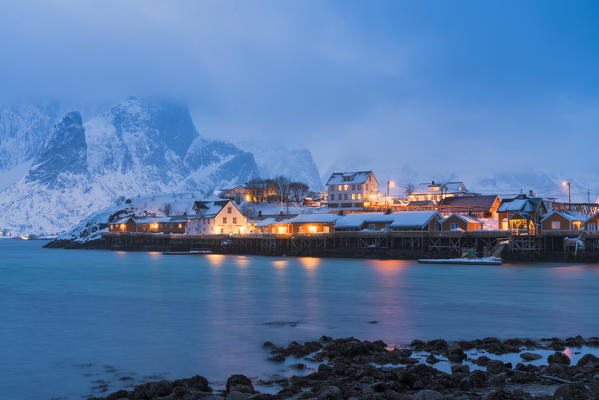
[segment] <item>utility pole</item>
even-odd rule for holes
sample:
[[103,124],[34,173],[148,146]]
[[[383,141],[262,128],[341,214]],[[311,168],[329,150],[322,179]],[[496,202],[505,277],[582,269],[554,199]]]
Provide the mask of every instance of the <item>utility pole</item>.
[[587,189],[587,197],[589,205],[591,203],[590,198],[590,189]]
[[570,191],[571,183],[568,181],[564,181],[562,184],[568,188],[568,203],[570,206],[571,202],[571,189]]

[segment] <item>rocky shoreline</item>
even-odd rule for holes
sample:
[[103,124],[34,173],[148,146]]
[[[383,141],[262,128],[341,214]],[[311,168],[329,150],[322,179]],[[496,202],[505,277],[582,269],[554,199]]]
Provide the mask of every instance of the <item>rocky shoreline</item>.
[[[263,345],[270,353],[269,360],[275,363],[282,363],[292,359],[297,362],[289,365],[296,373],[291,377],[276,376],[254,381],[243,375],[233,375],[227,379],[226,387],[219,390],[212,388],[207,380],[200,376],[172,381],[149,382],[136,386],[130,391],[121,390],[102,398],[93,397],[89,400],[191,400],[202,399],[207,400],[328,399],[467,400],[510,400],[531,399],[582,400],[599,398],[599,358],[591,353],[599,349],[599,338],[593,337],[585,339],[579,336],[565,339],[551,338],[541,340],[484,338],[479,340],[448,342],[442,339],[427,341],[414,340],[409,346],[399,347],[389,346],[382,341],[362,341],[352,337],[336,339],[324,336],[318,340],[303,343],[293,342],[284,347],[267,342]],[[255,386],[272,389],[259,392]],[[501,361],[504,357],[513,358],[513,362]],[[592,349],[586,354],[582,354],[584,349]]]

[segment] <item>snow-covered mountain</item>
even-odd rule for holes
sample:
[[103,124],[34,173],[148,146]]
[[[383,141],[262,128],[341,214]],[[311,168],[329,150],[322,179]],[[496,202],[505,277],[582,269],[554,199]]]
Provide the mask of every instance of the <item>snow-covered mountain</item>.
[[70,112],[43,135],[42,131],[50,121],[56,121],[55,114],[34,109],[30,114],[22,115],[10,109],[0,109],[0,151],[10,155],[0,167],[0,171],[14,171],[17,166],[30,166],[25,175],[8,187],[0,188],[0,229],[16,234],[52,235],[65,231],[93,212],[111,205],[125,197],[132,197],[158,193],[200,192],[209,195],[216,189],[241,183],[259,175],[258,167],[252,154],[226,142],[210,140],[200,137],[185,106],[170,102],[156,102],[131,98],[84,122],[79,112]]
[[286,176],[295,181],[306,183],[313,190],[318,190],[322,189],[322,184],[317,166],[313,160],[311,152],[306,149],[289,149],[279,146],[274,146],[258,141],[244,141],[239,143],[240,146],[253,153],[256,162],[258,166],[259,175],[263,178],[270,178],[281,175]]

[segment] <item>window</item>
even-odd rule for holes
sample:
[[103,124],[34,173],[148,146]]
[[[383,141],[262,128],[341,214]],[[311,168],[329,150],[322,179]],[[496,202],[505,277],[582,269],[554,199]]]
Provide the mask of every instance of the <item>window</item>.
[[573,229],[578,230],[582,227],[581,226],[582,222],[580,221],[573,221],[572,223]]
[[223,224],[226,224],[227,222],[227,218],[225,217],[223,217]]
[[588,223],[588,231],[592,232],[596,231],[596,224],[594,223]]
[[560,221],[555,221],[551,223],[551,229],[555,230],[559,230],[560,228]]
[[356,199],[356,195],[357,194],[353,193],[351,195],[352,200],[355,200]]
[[361,184],[358,184],[357,186],[357,190],[361,190]]
[[325,233],[329,233],[329,226],[324,226],[323,228],[323,232]]
[[233,224],[237,224],[237,218],[235,217],[233,217]]
[[304,233],[305,231],[305,227],[302,225],[300,225],[299,229],[299,233]]
[[182,224],[178,224],[178,228],[181,229],[183,228],[183,225]]
[[230,214],[232,213],[232,207],[228,207],[227,209],[227,213]]
[[501,225],[501,229],[504,230],[508,230],[508,222],[504,220],[502,220]]
[[338,185],[338,190],[341,191],[342,191],[342,185]]
[[374,223],[370,223],[368,229],[372,231],[376,230],[376,225]]
[[333,194],[330,195],[330,200],[334,200],[335,199],[335,195]]
[[348,200],[348,194],[344,194],[344,200]]
[[347,191],[349,186],[350,185],[346,184],[344,186],[344,191]]
[[351,190],[353,190],[351,191],[356,190],[356,185],[352,185]]
[[450,230],[454,230],[458,229],[458,224],[456,223],[450,223]]
[[359,194],[358,192],[357,196],[358,200],[361,200],[362,197],[360,192]]
[[317,226],[315,225],[309,225],[308,228],[309,233],[317,233]]

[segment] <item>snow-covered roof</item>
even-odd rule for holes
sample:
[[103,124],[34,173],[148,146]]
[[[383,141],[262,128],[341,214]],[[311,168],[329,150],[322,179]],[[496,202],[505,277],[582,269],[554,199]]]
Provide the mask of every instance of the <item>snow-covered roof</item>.
[[337,214],[328,213],[326,214],[304,214],[300,215],[295,219],[293,220],[292,224],[318,223],[334,223],[340,216]]
[[543,201],[543,199],[534,197],[526,197],[525,195],[521,195],[513,199],[504,199],[498,209],[498,212],[518,211],[525,212],[534,212],[539,208]]
[[228,203],[235,204],[228,200],[222,200],[220,201],[195,201],[194,204],[193,209],[200,213],[203,218],[212,218],[216,216]]
[[[417,195],[427,194],[444,193],[469,193],[465,186],[463,182],[459,181],[453,182],[436,182],[434,181],[430,183],[421,183],[417,185],[412,194]],[[433,187],[438,187],[438,190],[432,190]]]
[[493,205],[498,197],[497,195],[477,195],[473,196],[464,196],[446,197],[440,201],[439,206],[469,207],[477,207],[486,208],[490,209]]
[[392,223],[394,220],[394,214],[374,213],[352,213],[341,216],[337,219],[335,224],[335,228],[357,228],[361,226],[366,223]]
[[394,220],[390,227],[393,228],[418,227],[422,227],[426,225],[436,216],[440,216],[439,212],[433,211],[406,211],[402,212],[398,212],[391,214],[394,216]]
[[128,222],[132,217],[131,216],[127,216],[127,217],[122,218],[116,221],[110,222],[110,224],[124,224]]
[[293,222],[297,217],[297,216],[287,216],[283,218],[281,218],[271,217],[263,219],[256,224],[256,227],[267,227],[271,225],[287,225]]
[[374,172],[370,171],[359,171],[355,172],[338,172],[332,173],[329,179],[326,184],[327,185],[354,184],[361,184],[365,183],[367,179]]
[[578,221],[585,221],[588,219],[588,215],[584,214],[574,211],[554,211],[541,218],[541,223],[556,213],[565,219],[571,222]]

